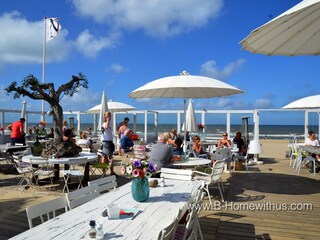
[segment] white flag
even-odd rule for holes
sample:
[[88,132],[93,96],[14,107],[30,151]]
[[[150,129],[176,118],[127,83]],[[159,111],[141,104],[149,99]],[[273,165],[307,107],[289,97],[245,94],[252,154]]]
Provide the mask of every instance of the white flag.
[[47,18],[45,19],[46,23],[46,42],[47,42],[51,40],[56,37],[61,29],[61,26],[58,20],[58,18]]

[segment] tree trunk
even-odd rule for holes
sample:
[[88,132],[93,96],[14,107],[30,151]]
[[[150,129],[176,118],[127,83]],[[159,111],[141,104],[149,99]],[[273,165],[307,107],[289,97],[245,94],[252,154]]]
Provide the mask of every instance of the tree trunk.
[[63,138],[62,126],[63,122],[63,110],[61,106],[59,104],[57,105],[52,104],[51,107],[53,111],[53,119],[54,137],[54,141],[58,143],[62,142]]

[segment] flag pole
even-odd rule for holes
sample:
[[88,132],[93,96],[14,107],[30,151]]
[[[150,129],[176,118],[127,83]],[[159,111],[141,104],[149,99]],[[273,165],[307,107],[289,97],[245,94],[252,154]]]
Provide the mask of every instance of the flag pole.
[[[42,75],[42,84],[46,83],[45,82],[45,72],[46,56],[46,25],[47,17],[45,17],[44,20],[44,29],[43,46],[43,58]],[[45,121],[44,106],[44,100],[42,100],[42,108],[41,121]]]

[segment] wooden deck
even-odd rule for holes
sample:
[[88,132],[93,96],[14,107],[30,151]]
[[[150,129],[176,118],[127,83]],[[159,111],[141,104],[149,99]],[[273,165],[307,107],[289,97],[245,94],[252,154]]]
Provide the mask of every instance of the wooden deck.
[[[243,172],[224,173],[223,176],[226,193],[226,201],[222,206],[218,199],[219,194],[217,188],[212,188],[211,194],[218,197],[213,200],[215,206],[210,210],[203,210],[200,215],[200,222],[203,234],[205,239],[317,239],[320,235],[320,174],[313,175],[304,168],[299,176],[289,165],[288,159],[278,159],[264,158],[265,165],[250,166],[249,173]],[[0,175],[0,239],[7,239],[28,229],[25,207],[55,198],[62,194],[57,191],[45,192],[32,189],[20,192],[15,185],[20,177],[15,173],[5,174],[1,170]],[[291,204],[297,204],[299,208],[303,204],[312,204],[312,210],[297,211],[284,209],[285,207],[289,208]],[[124,177],[118,177],[119,185],[126,183],[128,179]],[[209,203],[207,197],[204,203]],[[260,207],[266,209],[256,209]]]

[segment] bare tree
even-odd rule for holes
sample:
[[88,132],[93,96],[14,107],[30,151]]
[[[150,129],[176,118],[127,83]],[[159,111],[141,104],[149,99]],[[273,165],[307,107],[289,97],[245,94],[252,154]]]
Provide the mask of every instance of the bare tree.
[[71,80],[65,84],[61,85],[56,91],[55,88],[54,83],[39,83],[38,79],[31,74],[26,77],[22,82],[21,86],[17,86],[17,82],[13,82],[4,90],[8,93],[14,92],[14,98],[20,98],[21,95],[26,96],[32,99],[37,100],[43,100],[47,102],[51,106],[52,110],[53,118],[54,136],[54,140],[58,143],[62,141],[62,135],[63,109],[59,102],[63,96],[73,96],[74,93],[78,92],[79,87],[88,88],[88,81],[86,77],[81,73],[79,73],[78,76],[72,76]]

